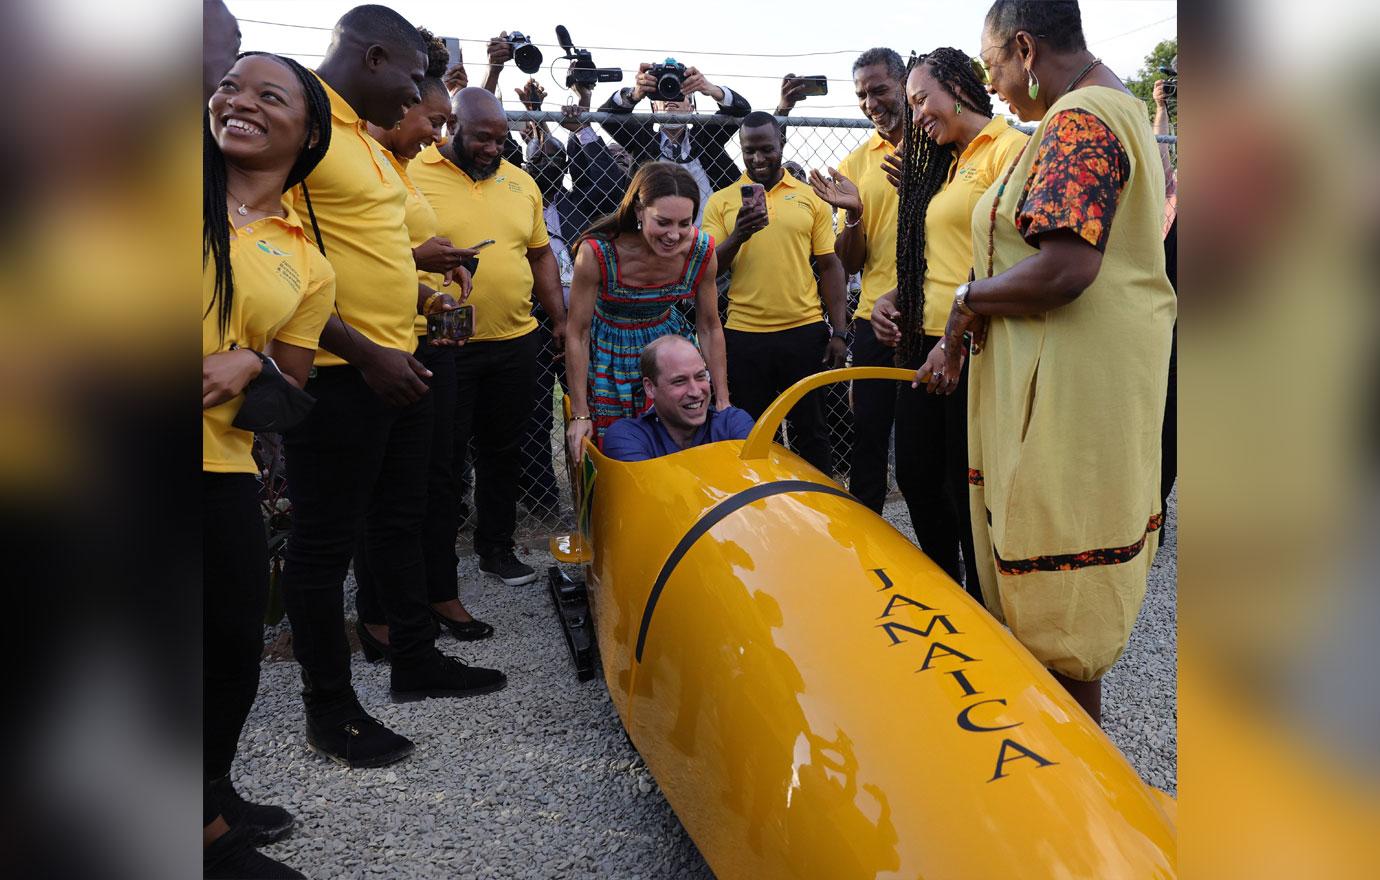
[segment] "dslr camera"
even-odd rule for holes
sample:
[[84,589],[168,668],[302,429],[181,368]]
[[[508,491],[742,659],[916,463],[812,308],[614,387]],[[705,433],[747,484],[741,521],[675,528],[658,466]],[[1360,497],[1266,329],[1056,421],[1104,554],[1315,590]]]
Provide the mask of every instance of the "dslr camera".
[[589,50],[575,48],[568,31],[562,24],[555,27],[558,42],[570,63],[567,70],[566,81],[567,89],[577,84],[590,85],[600,82],[621,82],[623,77],[621,68],[599,68],[595,66]]
[[523,72],[530,75],[536,73],[540,70],[543,59],[541,51],[531,43],[531,39],[519,31],[511,31],[509,42],[513,52],[513,57],[517,67]]
[[668,57],[664,62],[653,65],[648,72],[656,81],[657,85],[656,90],[651,96],[657,100],[669,102],[685,100],[682,88],[686,73],[686,66],[679,63],[673,58]]

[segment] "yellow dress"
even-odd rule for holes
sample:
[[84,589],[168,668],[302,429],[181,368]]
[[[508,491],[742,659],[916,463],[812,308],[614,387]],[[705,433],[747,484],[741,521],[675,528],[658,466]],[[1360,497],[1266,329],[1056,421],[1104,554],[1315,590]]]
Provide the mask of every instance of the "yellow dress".
[[[1095,281],[1072,303],[1039,315],[992,318],[986,348],[971,361],[969,396],[969,483],[977,567],[986,604],[1047,667],[1076,680],[1099,679],[1123,652],[1142,602],[1163,519],[1159,497],[1160,439],[1176,300],[1166,276],[1160,231],[1165,189],[1160,157],[1141,101],[1107,87],[1088,87],[1066,94],[1051,107],[1018,160],[1006,186],[992,186],[973,210],[973,249],[977,278],[987,277],[989,238],[992,242],[992,273],[999,274],[1038,252],[1022,237],[1017,215],[1026,229],[1037,211],[1036,228],[1062,228],[1071,211],[1086,239],[1096,238],[1105,255]],[[1039,155],[1050,161],[1078,151],[1076,139],[1043,145],[1050,121],[1066,109],[1112,132],[1124,155],[1123,178],[1112,215],[1061,202],[1061,194],[1078,192],[1078,183],[1042,189],[1046,201],[1032,208],[1024,199]],[[1113,178],[1096,165],[1084,165],[1082,184],[1095,188]],[[990,234],[992,205],[999,198],[994,236]]]

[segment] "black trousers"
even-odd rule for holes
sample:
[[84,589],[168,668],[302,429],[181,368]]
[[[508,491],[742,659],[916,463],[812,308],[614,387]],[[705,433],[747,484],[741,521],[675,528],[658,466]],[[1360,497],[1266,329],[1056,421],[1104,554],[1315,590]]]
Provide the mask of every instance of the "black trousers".
[[[429,345],[422,337],[414,356],[433,373],[428,383],[433,404],[432,439],[427,468],[425,511],[421,529],[422,552],[425,567],[428,603],[438,603],[457,597],[454,544],[456,536],[454,527],[448,533],[442,512],[455,510],[457,485],[453,471],[453,440],[456,391],[454,348]],[[358,541],[355,548],[354,571],[358,587],[356,603],[359,619],[367,624],[385,624],[388,618],[378,597],[378,581],[363,541]]]
[[[734,404],[757,419],[781,392],[799,380],[820,371],[829,334],[826,325],[813,323],[798,328],[767,332],[752,332],[724,329],[730,395]],[[817,390],[807,395],[791,411],[788,417],[790,447],[800,456],[827,475],[833,475],[832,458],[821,393]]]
[[[540,342],[536,331],[511,340],[470,342],[456,352],[457,399],[453,443],[456,472],[463,472],[472,437],[475,459],[475,552],[483,558],[512,548],[516,521],[516,508],[521,464],[519,452],[532,410],[536,368]],[[451,559],[456,558],[452,540]]]
[[350,365],[318,368],[305,389],[317,399],[305,423],[285,435],[286,476],[293,509],[292,530],[284,552],[283,593],[293,632],[294,653],[302,668],[307,713],[321,725],[339,724],[363,713],[351,685],[350,652],[344,628],[343,585],[357,536],[364,547],[390,631],[394,671],[434,660],[434,631],[426,599],[426,578],[421,546],[434,402],[429,394],[405,408],[390,407],[369,388],[359,372]]
[[533,403],[522,441],[519,481],[520,502],[530,511],[539,514],[555,514],[560,508],[560,495],[554,469],[551,438],[554,417],[553,400],[555,384],[562,369],[561,363],[555,359],[555,348],[550,319],[539,306],[533,313],[540,323],[536,331],[538,342]]
[[[955,580],[965,584],[962,559],[970,564],[974,557],[967,476],[967,409],[968,365],[966,361],[956,391],[948,396],[927,393],[923,386],[917,389],[896,382],[895,435],[896,480],[904,497],[921,550]],[[909,369],[918,369],[940,337],[924,336],[921,352],[904,365]],[[967,591],[981,603],[981,593],[975,570],[966,580]]]
[[[203,748],[204,780],[208,782],[229,774],[241,732],[257,692],[264,635],[263,626],[269,590],[269,565],[265,531],[259,505],[259,484],[255,475],[202,472],[203,576]],[[219,815],[219,807],[205,796],[203,826]]]
[[1164,413],[1162,432],[1161,494],[1162,500],[1162,512],[1167,510],[1167,500],[1175,481],[1177,473],[1177,325],[1175,324],[1169,364],[1166,405]]
[[[852,383],[854,422],[854,432],[849,491],[864,504],[878,513],[882,512],[887,492],[887,467],[897,393],[895,383],[870,380]],[[852,366],[895,366],[894,349],[877,341],[869,320],[856,319],[853,324]]]

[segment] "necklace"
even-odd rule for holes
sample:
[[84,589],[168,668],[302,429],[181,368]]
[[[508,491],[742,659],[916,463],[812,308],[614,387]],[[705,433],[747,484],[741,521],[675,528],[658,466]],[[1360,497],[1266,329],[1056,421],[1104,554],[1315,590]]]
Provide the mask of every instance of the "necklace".
[[251,207],[256,211],[263,213],[270,214],[275,213],[277,209],[266,209],[255,206],[251,206],[244,200],[237,196],[227,188],[227,193],[235,200],[240,201],[240,205],[235,209],[238,214],[242,216],[248,216]]
[[1095,58],[1084,69],[1071,80],[1064,90],[1063,94],[1067,94],[1068,92],[1073,90],[1076,85],[1096,66],[1101,63],[1101,58]]

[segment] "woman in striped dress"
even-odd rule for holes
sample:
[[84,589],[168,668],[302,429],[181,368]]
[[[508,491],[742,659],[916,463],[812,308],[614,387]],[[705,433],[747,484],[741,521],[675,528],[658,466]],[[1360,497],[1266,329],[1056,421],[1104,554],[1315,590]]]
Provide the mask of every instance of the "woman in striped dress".
[[[717,265],[712,238],[692,225],[699,208],[699,189],[692,176],[674,162],[647,163],[637,172],[617,212],[595,223],[578,242],[569,306],[566,369],[573,416],[566,436],[571,456],[578,460],[585,437],[601,438],[604,430],[620,418],[637,416],[646,410],[640,378],[639,355],[644,346],[658,337],[674,333],[698,343],[709,366],[717,409],[729,406],[723,334],[717,307]],[[690,326],[677,305],[694,297],[695,327]]]

